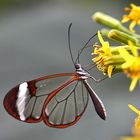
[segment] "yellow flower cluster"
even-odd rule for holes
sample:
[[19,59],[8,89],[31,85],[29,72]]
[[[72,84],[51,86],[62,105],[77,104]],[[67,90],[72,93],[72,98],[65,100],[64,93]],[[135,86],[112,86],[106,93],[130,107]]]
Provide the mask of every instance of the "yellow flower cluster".
[[130,104],[128,105],[130,109],[134,111],[138,116],[136,118],[134,122],[134,125],[132,130],[133,136],[122,137],[121,140],[140,140],[140,111],[132,105]]
[[140,57],[138,53],[138,48],[130,41],[129,40],[128,45],[126,45],[115,47],[111,47],[109,43],[109,42],[103,40],[103,39],[100,32],[98,32],[98,37],[101,44],[101,45],[96,44],[95,47],[93,54],[95,56],[93,59],[93,60],[96,64],[98,69],[104,73],[102,74],[107,74],[110,79],[111,75],[117,72],[123,71],[126,75],[132,79],[129,90],[132,91],[133,91],[135,87],[138,80],[140,80]]
[[[108,75],[109,79],[114,74],[119,72],[123,72],[125,75],[131,79],[131,83],[129,89],[131,93],[135,88],[138,82],[140,82],[140,57],[139,53],[140,45],[140,35],[135,33],[134,27],[139,24],[140,24],[140,6],[136,6],[135,4],[130,4],[130,7],[125,8],[125,11],[129,13],[128,14],[123,16],[122,20],[120,21],[112,17],[101,12],[96,12],[92,17],[92,19],[101,24],[107,27],[107,28],[101,30],[101,34],[99,31],[98,34],[98,38],[100,43],[93,45],[94,46],[93,55],[93,60],[99,70],[103,72],[103,74]],[[140,110],[139,110],[133,106],[134,105],[128,104],[129,108],[133,110],[138,116],[136,118],[134,122],[134,125],[132,130],[133,136],[122,137],[121,140],[140,140]],[[111,40],[122,44],[119,46],[110,46],[110,44],[108,41],[104,41],[102,35],[106,37]],[[125,23],[127,22],[129,21],[131,22],[129,26],[129,28],[127,28],[121,23]]]
[[122,24],[123,23],[130,21],[131,21],[131,23],[129,27],[129,29],[133,32],[135,32],[135,30],[133,29],[136,24],[140,24],[140,6],[137,6],[133,4],[130,4],[131,8],[125,8],[125,12],[126,11],[130,13],[128,15],[124,15],[122,20]]

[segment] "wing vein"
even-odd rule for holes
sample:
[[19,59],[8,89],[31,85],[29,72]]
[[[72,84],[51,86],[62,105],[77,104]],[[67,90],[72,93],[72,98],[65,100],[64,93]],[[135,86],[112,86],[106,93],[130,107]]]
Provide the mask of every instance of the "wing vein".
[[33,96],[31,96],[28,101],[26,105],[25,104],[25,109],[27,107],[30,101]]
[[76,112],[78,112],[77,109],[77,104],[76,97],[75,93],[76,95],[75,91],[74,89],[74,97],[75,109],[75,115],[79,114]]
[[65,113],[67,104],[67,100],[66,100],[64,108],[63,113],[61,120],[61,124],[63,124]]
[[83,105],[85,106],[84,95],[84,90],[83,83],[81,82],[82,94]]
[[53,112],[58,104],[58,101],[55,99],[57,103],[56,104],[49,114],[48,117],[50,117]]
[[35,100],[32,108],[31,115],[32,116],[34,109],[37,99],[37,97],[35,97]]

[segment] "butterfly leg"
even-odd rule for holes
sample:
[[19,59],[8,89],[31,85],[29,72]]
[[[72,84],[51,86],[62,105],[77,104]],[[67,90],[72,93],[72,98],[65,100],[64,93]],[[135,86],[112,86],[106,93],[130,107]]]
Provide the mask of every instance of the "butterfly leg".
[[106,76],[105,76],[101,78],[97,79],[91,76],[89,77],[92,79],[97,83],[98,83],[108,78],[107,74]]

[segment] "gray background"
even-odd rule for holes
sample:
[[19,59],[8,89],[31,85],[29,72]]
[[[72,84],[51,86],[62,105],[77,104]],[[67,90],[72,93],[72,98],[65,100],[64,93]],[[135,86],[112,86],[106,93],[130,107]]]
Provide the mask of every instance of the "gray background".
[[[3,99],[9,89],[24,81],[31,80],[46,75],[57,73],[70,72],[74,71],[69,55],[67,39],[67,29],[70,22],[73,22],[73,26],[71,32],[72,47],[74,56],[76,56],[76,51],[82,47],[83,45],[91,35],[97,32],[102,26],[92,21],[91,18],[92,14],[97,11],[102,11],[120,19],[123,13],[124,6],[128,5],[130,1],[122,0],[106,0],[108,1],[100,0],[96,1],[82,0],[84,1],[76,0],[68,0],[32,1],[21,1],[15,0],[9,4],[1,0],[0,25],[0,94],[1,92],[0,101],[0,140],[66,140],[64,139],[71,140],[113,140],[118,138],[123,135],[131,135],[130,131],[135,117],[136,115],[126,106],[129,102],[140,108],[140,95],[138,86],[132,94],[128,91],[130,80],[126,78],[126,76],[122,74],[117,74],[111,79],[107,79],[98,84],[92,82],[91,84],[105,104],[108,116],[106,121],[101,120],[97,115],[91,101],[89,102],[89,106],[79,122],[75,125],[66,129],[55,129],[47,127],[44,123],[33,124],[29,124],[18,121],[8,115],[3,106]],[[83,57],[85,62],[90,58],[87,57]],[[93,75],[97,75],[94,71]]]

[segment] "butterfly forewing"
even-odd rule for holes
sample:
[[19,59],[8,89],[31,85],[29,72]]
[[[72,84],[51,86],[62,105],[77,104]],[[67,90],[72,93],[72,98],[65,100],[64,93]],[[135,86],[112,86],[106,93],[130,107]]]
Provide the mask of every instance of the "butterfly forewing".
[[67,81],[73,78],[70,76],[61,76],[59,77],[51,78],[37,81],[35,84],[36,88],[37,88],[36,91],[36,96],[44,95],[45,94],[49,94],[56,89],[62,85]]
[[60,88],[61,90],[61,86],[66,83],[73,78],[74,78],[74,74],[72,73],[69,73],[65,74],[55,74],[57,75],[48,76],[37,79],[27,82],[25,82],[17,86],[9,91],[5,97],[4,102],[4,106],[8,113],[17,119],[22,121],[29,122],[33,123],[38,122],[42,120],[42,111],[44,103],[48,96],[54,92],[56,90]]
[[88,94],[86,89],[84,86],[82,81],[80,80],[75,80],[68,85],[63,88],[50,99],[46,100],[44,107],[43,114],[43,118],[45,123],[50,126],[53,127],[60,128],[64,128],[70,126],[74,124],[79,120],[81,116],[84,112],[86,108],[88,101]]

